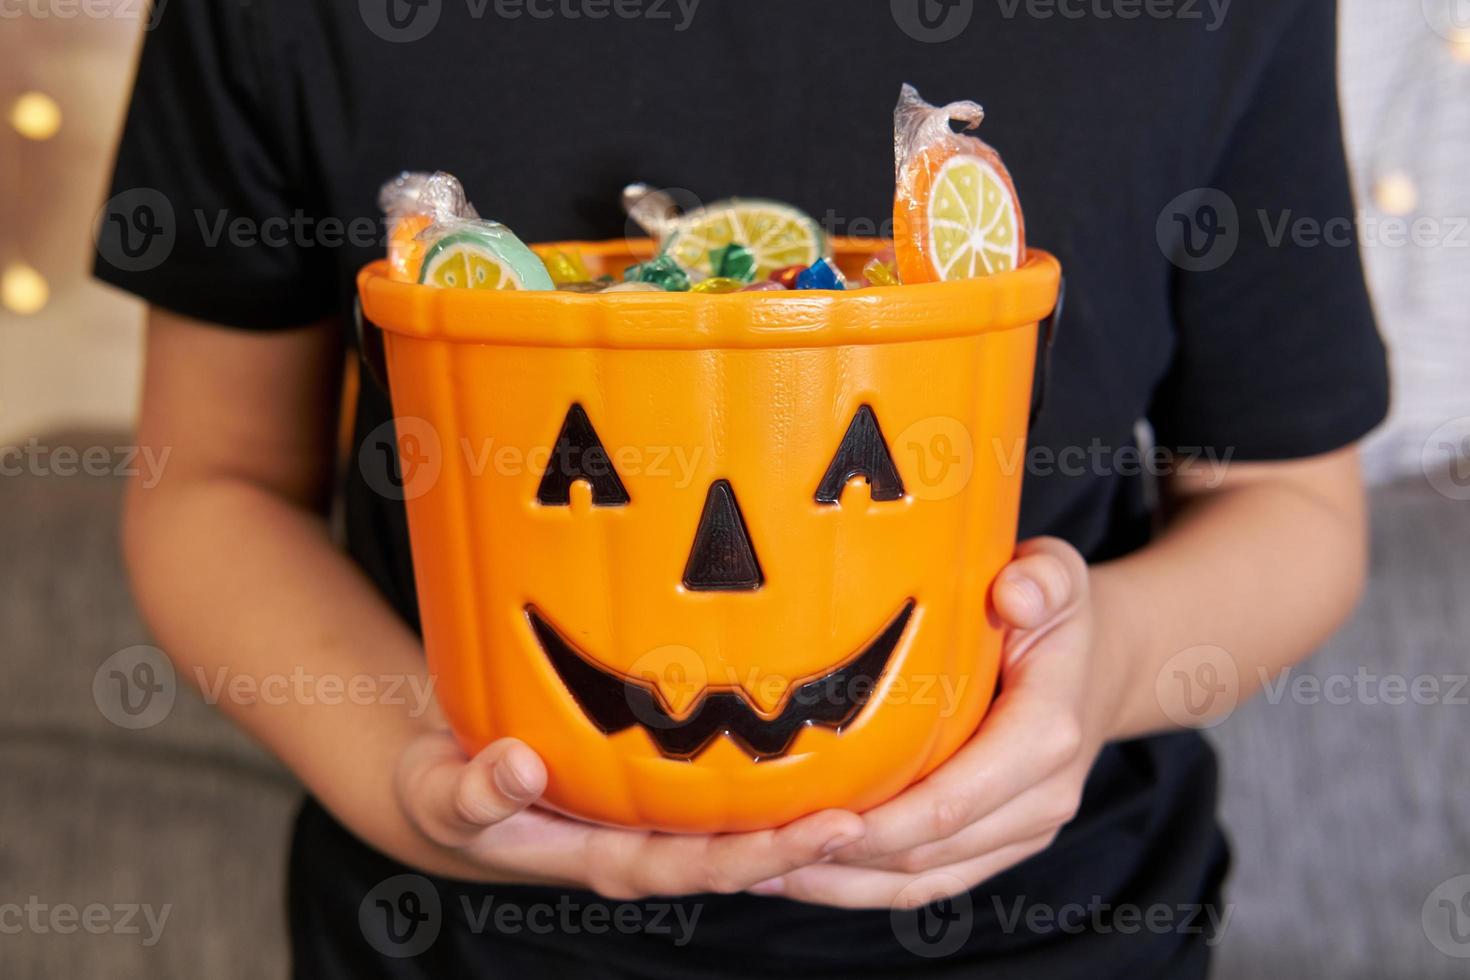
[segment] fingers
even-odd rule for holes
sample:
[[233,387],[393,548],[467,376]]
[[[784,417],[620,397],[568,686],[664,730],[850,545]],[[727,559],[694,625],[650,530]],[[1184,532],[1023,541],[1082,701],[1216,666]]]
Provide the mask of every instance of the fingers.
[[421,833],[445,847],[463,847],[485,829],[519,812],[539,798],[546,786],[546,771],[539,757],[521,741],[507,738],[493,743],[469,760],[449,733],[434,733],[417,739],[405,752],[399,766],[397,782],[400,805]]
[[1043,537],[1022,542],[1017,548],[1016,557],[998,576],[992,594],[996,610],[1004,621],[1014,629],[1037,629],[1064,612],[1087,595],[1087,566],[1081,555],[1067,543],[1057,538]]
[[950,838],[1076,761],[1082,742],[1080,727],[1072,714],[1048,698],[1033,696],[1027,686],[1019,685],[1001,694],[980,733],[928,778],[864,815],[867,832],[862,839],[836,853],[835,859],[844,863],[866,861]]
[[603,828],[593,829],[587,850],[589,886],[607,898],[626,900],[645,896],[739,892],[762,880],[779,876],[823,860],[834,851],[860,838],[864,831],[863,819],[848,811],[830,810],[808,816],[778,829],[751,833],[710,835],[638,834]]
[[[991,814],[950,837],[896,853],[860,862],[865,867],[914,874],[935,870],[1048,834],[1054,835],[1075,817],[1080,804],[1082,776],[1069,773],[1035,786]],[[844,863],[854,863],[840,853],[835,860]]]
[[970,890],[980,883],[1045,849],[1052,836],[1047,833],[963,862],[945,866],[918,875],[831,863],[813,865],[758,884],[750,889],[757,894],[776,895],[798,901],[847,908],[912,908]]

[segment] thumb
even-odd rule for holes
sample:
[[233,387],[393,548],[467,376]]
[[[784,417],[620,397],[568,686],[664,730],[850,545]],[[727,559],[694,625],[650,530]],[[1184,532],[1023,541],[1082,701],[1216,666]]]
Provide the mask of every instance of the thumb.
[[468,759],[449,732],[437,732],[422,736],[410,745],[401,758],[396,781],[400,806],[419,832],[442,846],[459,847],[468,844],[479,832],[520,812],[539,798],[546,787],[547,774],[543,763],[529,746],[517,739],[507,738],[496,741]]
[[1088,596],[1088,571],[1086,562],[1078,551],[1066,542],[1054,537],[1039,537],[1022,542],[1017,548],[1015,559],[999,573],[992,590],[992,602],[1002,621],[1013,630],[1036,630],[1046,626],[1069,611]]

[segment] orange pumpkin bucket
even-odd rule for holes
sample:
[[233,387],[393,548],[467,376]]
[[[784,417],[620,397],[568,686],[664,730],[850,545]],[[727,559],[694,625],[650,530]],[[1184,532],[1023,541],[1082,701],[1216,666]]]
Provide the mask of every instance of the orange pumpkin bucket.
[[[358,275],[362,314],[381,329],[397,429],[424,640],[440,703],[467,752],[505,735],[524,739],[547,763],[546,804],[587,820],[674,831],[734,831],[776,826],[825,807],[871,808],[931,771],[973,734],[994,694],[1002,636],[988,611],[989,586],[1014,549],[1038,325],[1054,312],[1061,270],[1053,257],[1033,249],[1022,268],[983,279],[848,291],[593,294],[438,289],[390,280],[381,261]],[[650,257],[648,242],[546,245],[580,250],[595,277]],[[886,241],[835,240],[837,263],[853,275]]]

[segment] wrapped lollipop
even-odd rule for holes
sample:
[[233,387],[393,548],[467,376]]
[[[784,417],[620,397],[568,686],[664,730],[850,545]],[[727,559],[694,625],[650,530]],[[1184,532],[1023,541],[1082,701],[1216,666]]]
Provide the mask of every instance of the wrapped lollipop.
[[794,264],[811,265],[829,254],[827,241],[820,224],[802,210],[776,200],[731,198],[681,212],[671,194],[636,183],[623,190],[623,206],[632,220],[658,242],[661,254],[670,257],[696,281],[706,277],[735,278],[747,283],[770,276],[774,271]]
[[423,284],[447,288],[506,290],[550,290],[555,288],[552,278],[542,260],[503,224],[476,218],[472,219],[456,218],[443,223],[436,223],[423,231],[414,241],[425,246],[417,281]]
[[936,107],[925,102],[914,87],[905,83],[895,110],[895,148],[896,178],[894,218],[897,273],[904,284],[972,278],[1017,268],[1024,259],[1024,229],[1022,212],[1012,179],[995,150],[978,138],[953,131],[952,122],[964,123],[964,130],[975,130],[985,115],[980,105],[966,101]]
[[456,178],[445,172],[426,173],[404,171],[380,187],[379,206],[386,216],[388,227],[388,256],[392,278],[403,281],[416,281],[428,242],[420,240],[420,235],[433,225],[446,225],[458,220],[473,219],[479,216],[467,200],[462,186]]

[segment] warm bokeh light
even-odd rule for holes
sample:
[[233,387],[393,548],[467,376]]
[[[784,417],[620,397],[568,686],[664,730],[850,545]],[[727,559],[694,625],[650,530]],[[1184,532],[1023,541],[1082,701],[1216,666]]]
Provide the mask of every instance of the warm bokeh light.
[[1449,38],[1451,55],[1454,59],[1463,63],[1470,64],[1470,28],[1462,28],[1453,32]]
[[1406,215],[1414,211],[1418,203],[1418,190],[1414,181],[1409,175],[1401,171],[1394,171],[1379,178],[1375,183],[1373,189],[1374,200],[1379,209],[1386,214],[1398,216]]
[[23,315],[35,314],[45,306],[49,298],[49,287],[46,280],[39,271],[22,262],[16,262],[7,266],[0,275],[0,304],[12,312]]
[[50,95],[36,91],[30,91],[19,96],[12,105],[9,117],[12,127],[21,135],[32,140],[47,140],[54,136],[61,126],[62,116],[60,106]]

